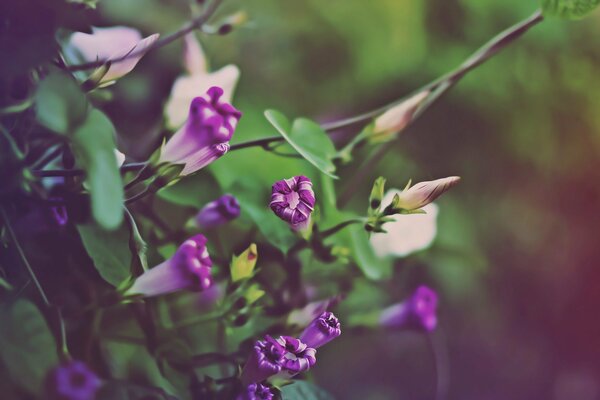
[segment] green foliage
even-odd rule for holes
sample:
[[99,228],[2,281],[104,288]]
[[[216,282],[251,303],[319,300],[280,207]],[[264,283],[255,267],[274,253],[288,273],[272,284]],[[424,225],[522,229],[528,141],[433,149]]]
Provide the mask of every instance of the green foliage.
[[62,134],[71,134],[86,118],[88,105],[87,100],[76,81],[70,76],[64,73],[56,72],[46,77],[40,84],[37,91],[35,100],[37,116],[38,121],[52,131]]
[[324,130],[317,123],[305,118],[299,118],[294,120],[291,126],[286,116],[275,110],[266,110],[265,115],[268,120],[294,149],[308,161],[325,174],[335,178],[335,166],[331,160],[336,156],[336,151],[332,141]]
[[369,237],[367,232],[361,226],[353,226],[348,229],[351,236],[352,250],[354,258],[358,266],[367,278],[374,280],[381,280],[389,278],[392,272],[392,264],[391,260],[378,258],[375,254],[369,242]]
[[600,5],[600,0],[540,0],[544,16],[552,16],[567,19],[579,19],[584,17]]
[[115,153],[114,128],[110,120],[99,110],[92,109],[81,126],[78,127],[73,136],[73,147],[78,160],[86,171],[91,194],[92,212],[95,219],[104,229],[116,229],[123,220],[123,206],[124,196],[121,176],[119,172]]
[[324,390],[317,386],[309,382],[298,380],[296,380],[292,383],[281,388],[281,394],[282,400],[333,400],[334,398]]
[[211,174],[199,173],[184,177],[175,183],[162,189],[158,192],[158,196],[174,204],[199,208],[214,199],[213,195],[219,191],[219,185]]
[[132,256],[128,245],[130,238],[125,224],[119,229],[115,231],[107,231],[96,225],[89,224],[85,225],[76,225],[85,248],[102,278],[115,287],[119,286],[123,281],[130,277],[130,264]]
[[34,304],[27,300],[20,299],[12,303],[0,304],[0,357],[8,370],[12,379],[24,389],[35,394],[41,392],[44,378],[48,371],[59,363],[56,351],[56,343],[42,315]]

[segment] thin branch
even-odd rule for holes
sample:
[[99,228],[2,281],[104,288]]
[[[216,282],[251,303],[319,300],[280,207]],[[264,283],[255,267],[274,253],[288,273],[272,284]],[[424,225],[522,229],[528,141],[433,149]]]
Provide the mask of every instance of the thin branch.
[[[85,175],[85,171],[81,169],[55,169],[53,170],[32,170],[31,172],[36,176],[41,178],[46,177],[66,177],[83,176]],[[122,165],[120,168],[121,173],[132,171],[140,170],[144,168],[147,164],[146,162],[142,162],[138,163],[130,163]]]
[[[149,51],[163,47],[173,42],[200,27],[210,19],[224,0],[213,0],[207,7],[203,13],[185,24],[178,30],[157,40],[149,49],[145,49],[134,51],[122,57],[110,60],[113,64],[121,61],[141,55]],[[77,71],[97,68],[105,64],[108,60],[100,60],[96,61],[75,65],[68,66],[66,70],[73,71]]]

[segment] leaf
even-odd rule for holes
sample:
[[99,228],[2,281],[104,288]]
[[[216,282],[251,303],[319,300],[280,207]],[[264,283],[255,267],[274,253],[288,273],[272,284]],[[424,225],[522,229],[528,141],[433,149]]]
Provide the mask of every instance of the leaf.
[[309,382],[299,380],[295,380],[290,384],[282,387],[281,392],[282,400],[334,400],[334,397],[323,389]]
[[40,393],[45,376],[49,370],[58,364],[57,349],[55,340],[48,327],[44,318],[34,304],[27,300],[20,299],[11,304],[4,304],[0,306],[0,355],[13,380],[23,388],[31,393]]
[[370,244],[368,235],[361,226],[353,226],[348,228],[350,232],[354,257],[357,264],[368,279],[375,280],[380,280],[388,278],[391,276],[392,268],[392,261],[378,258],[375,254]]
[[84,225],[77,225],[83,244],[92,260],[98,272],[104,280],[116,287],[130,277],[130,264],[132,259],[132,255],[129,249],[129,233],[125,224],[119,229],[115,231],[107,231],[95,225],[89,224]]
[[600,4],[600,0],[541,0],[541,5],[544,16],[551,16],[566,19],[578,19],[582,18],[595,9]]
[[212,175],[204,173],[200,173],[191,175],[182,178],[174,184],[164,188],[157,192],[157,195],[163,199],[174,204],[199,208],[210,201],[214,200],[215,193],[220,193],[219,186],[215,179]]
[[294,121],[291,127],[288,118],[277,110],[265,110],[265,117],[278,131],[293,148],[309,162],[325,174],[334,178],[338,178],[334,175],[335,166],[331,160],[337,155],[335,147],[327,134],[318,124],[311,120],[304,118],[299,118]]
[[73,139],[73,143],[77,159],[86,171],[91,194],[92,212],[95,219],[105,229],[117,229],[123,220],[123,207],[124,197],[122,181],[115,154],[114,128],[110,120],[99,110],[93,109],[84,122],[75,132]]
[[41,82],[36,93],[35,102],[38,122],[53,131],[63,134],[67,134],[71,133],[85,120],[88,106],[87,99],[73,78],[63,73],[53,73]]

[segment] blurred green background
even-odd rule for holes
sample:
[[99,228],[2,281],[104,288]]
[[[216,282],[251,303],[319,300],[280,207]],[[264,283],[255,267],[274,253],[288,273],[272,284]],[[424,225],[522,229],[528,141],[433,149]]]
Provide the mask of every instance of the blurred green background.
[[[452,175],[461,175],[464,181],[440,201],[439,234],[431,250],[398,261],[392,281],[375,284],[365,282],[364,298],[351,299],[356,305],[401,300],[415,284],[425,283],[439,290],[441,298],[439,340],[448,360],[442,379],[449,379],[448,399],[525,399],[590,400],[600,398],[600,283],[600,249],[598,228],[600,221],[600,11],[583,20],[572,22],[548,19],[467,77],[400,137],[355,195],[349,207],[362,212],[373,179],[383,174],[393,187],[402,187],[410,177],[417,181]],[[535,0],[374,0],[369,2],[341,0],[317,1],[227,1],[219,14],[223,17],[240,9],[248,13],[251,23],[225,36],[199,36],[214,69],[233,62],[243,71],[233,104],[245,113],[233,143],[275,133],[261,114],[265,108],[276,108],[291,116],[306,116],[325,122],[378,107],[413,90],[455,67],[495,34],[530,15],[538,7]],[[340,399],[431,399],[435,383],[432,361],[424,337],[408,333],[386,334],[344,334],[337,344],[321,351],[312,378]],[[174,79],[182,72],[180,42],[149,54],[134,72],[114,86],[114,100],[105,107],[118,129],[122,151],[143,158],[151,148],[140,144],[160,128],[162,109]],[[181,0],[100,0],[96,26],[123,24],[139,28],[144,34],[171,32],[189,17],[189,2]],[[236,172],[248,167],[267,188],[275,180],[301,173],[308,167],[302,161],[280,158],[255,148],[231,153],[226,162],[216,162],[210,169],[225,190],[239,180]],[[337,189],[350,185],[359,162],[343,168]]]

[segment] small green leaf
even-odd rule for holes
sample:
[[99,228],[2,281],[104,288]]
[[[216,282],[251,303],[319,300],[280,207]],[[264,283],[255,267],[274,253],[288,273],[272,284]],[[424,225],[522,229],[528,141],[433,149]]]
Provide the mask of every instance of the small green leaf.
[[335,170],[335,166],[331,160],[337,156],[335,147],[327,134],[318,124],[311,120],[304,118],[299,118],[294,121],[291,127],[288,118],[277,110],[268,110],[264,112],[267,119],[296,151],[317,168],[324,173],[334,178],[338,178],[334,175]]
[[252,243],[247,249],[238,256],[233,256],[230,268],[232,282],[236,282],[240,280],[245,279],[252,277],[257,260],[258,255],[257,250],[256,244]]
[[87,173],[87,182],[90,188],[93,216],[100,225],[106,229],[117,229],[123,220],[123,205],[124,197],[122,181],[115,154],[114,128],[110,120],[100,111],[93,109],[84,122],[74,133],[73,142],[76,157]]
[[355,261],[367,278],[373,280],[382,280],[390,277],[392,270],[392,264],[390,260],[377,258],[370,244],[368,235],[362,227],[357,226],[353,226],[348,229],[350,232],[352,243],[352,248]]
[[544,16],[551,16],[566,19],[578,19],[582,18],[595,9],[600,4],[600,0],[541,0],[541,5]]
[[116,287],[130,277],[130,264],[132,260],[132,255],[129,249],[129,244],[130,236],[125,224],[119,229],[115,231],[107,231],[95,225],[88,224],[86,225],[77,225],[83,244],[86,249],[96,268],[104,280]]
[[334,397],[323,389],[309,382],[298,380],[296,380],[292,383],[281,388],[281,392],[282,400],[334,400]]
[[69,134],[85,120],[88,106],[87,99],[73,78],[63,73],[53,73],[41,82],[38,88],[35,101],[36,105],[37,119],[40,123],[53,131],[63,134]]
[[0,357],[8,370],[13,380],[24,389],[31,393],[37,394],[41,392],[43,381],[47,372],[58,364],[57,349],[55,340],[48,327],[44,318],[34,304],[26,300],[21,299],[11,304],[4,304],[0,306]]

